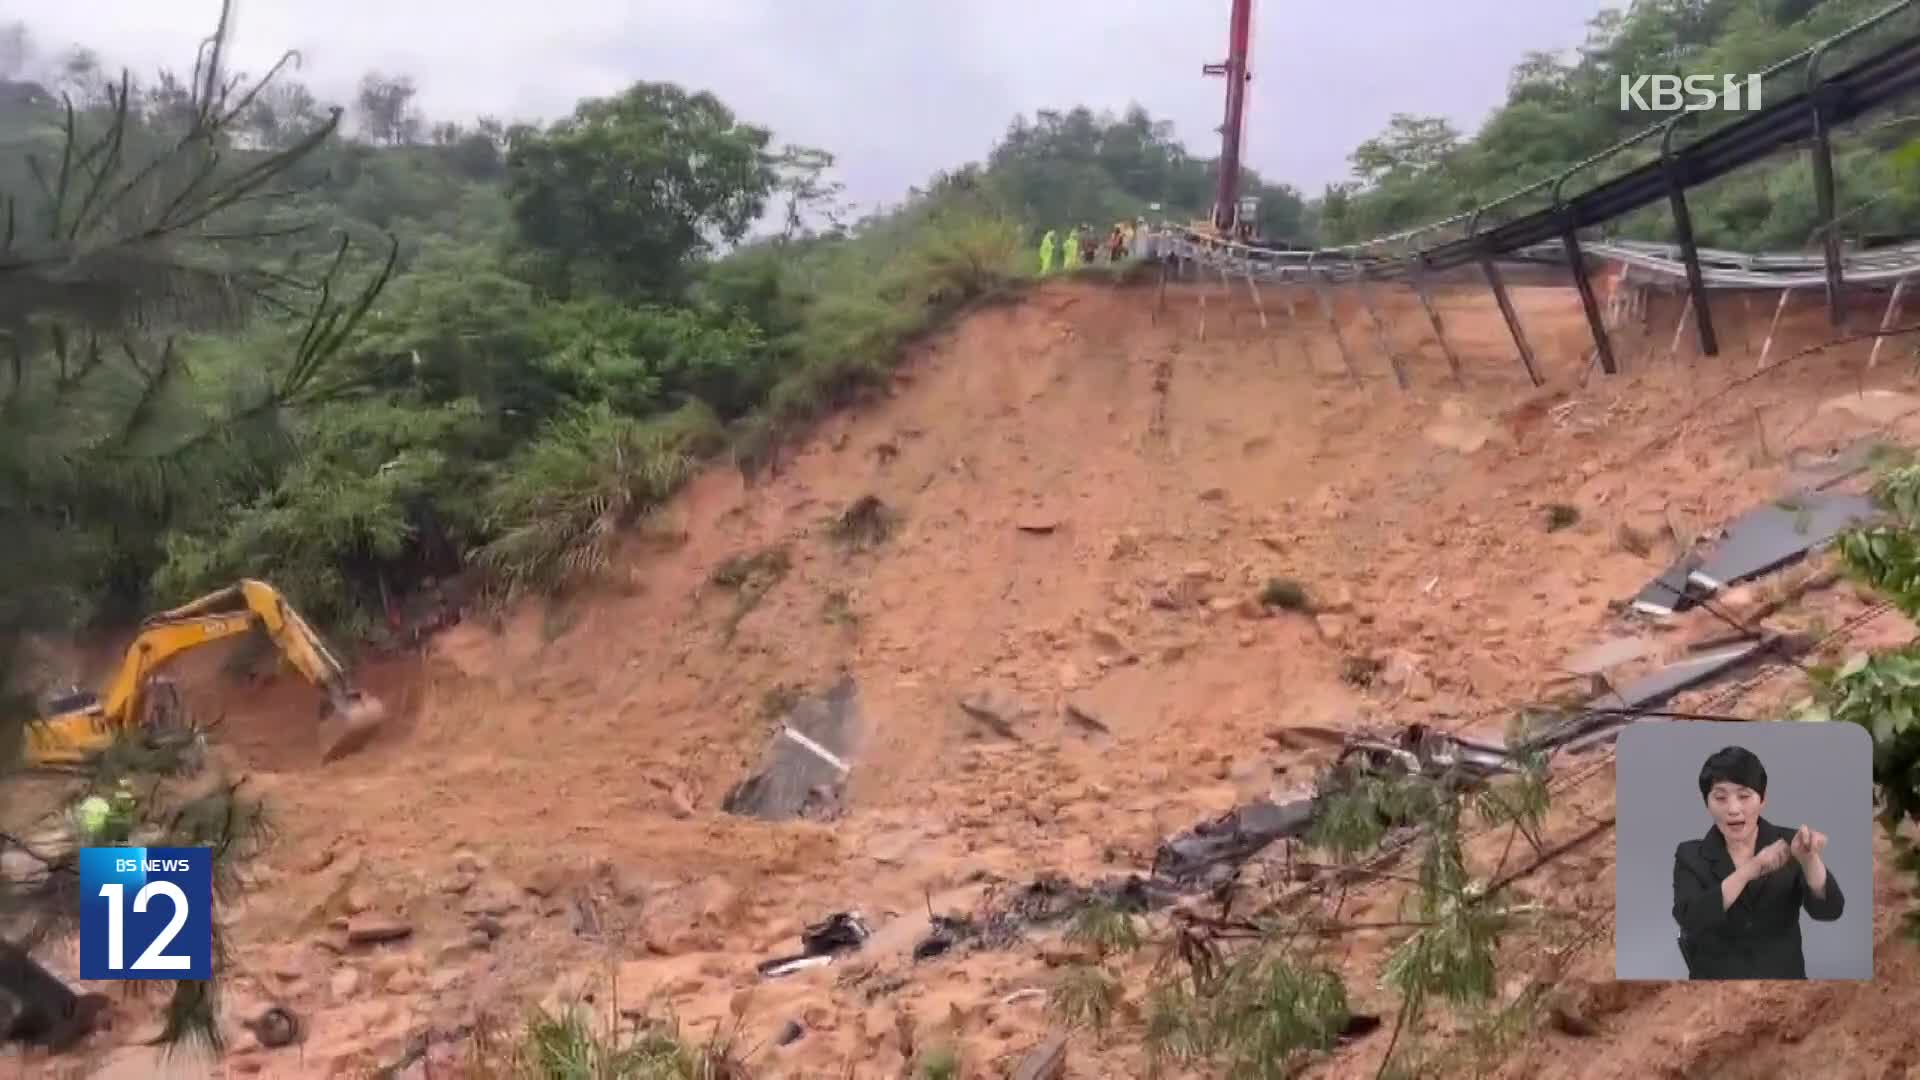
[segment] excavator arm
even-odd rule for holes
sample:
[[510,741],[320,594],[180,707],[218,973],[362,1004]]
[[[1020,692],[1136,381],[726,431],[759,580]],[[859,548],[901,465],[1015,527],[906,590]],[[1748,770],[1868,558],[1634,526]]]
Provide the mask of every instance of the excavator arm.
[[328,761],[363,746],[385,715],[379,701],[354,689],[342,664],[307,622],[276,589],[264,582],[246,578],[234,585],[144,619],[119,668],[98,699],[76,703],[29,726],[28,756],[31,764],[74,764],[105,748],[120,731],[140,724],[149,677],[176,654],[260,628],[285,658],[326,696],[325,711],[337,715],[344,729],[322,749]]

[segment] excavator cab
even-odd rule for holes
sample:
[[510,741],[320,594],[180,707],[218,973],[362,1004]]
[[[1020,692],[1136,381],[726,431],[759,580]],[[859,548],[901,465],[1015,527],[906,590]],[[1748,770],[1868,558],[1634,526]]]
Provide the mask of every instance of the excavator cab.
[[321,709],[322,761],[330,761],[360,749],[375,735],[386,717],[382,703],[352,686],[344,666],[306,621],[272,585],[250,579],[144,620],[114,677],[101,695],[73,687],[43,701],[41,717],[27,724],[26,748],[28,765],[78,765],[105,750],[126,729],[170,731],[183,727],[185,714],[176,685],[156,673],[159,667],[178,653],[257,630],[264,632],[285,659],[325,694]]
[[104,713],[98,695],[75,685],[70,686],[43,696],[39,704],[42,716],[52,716],[70,713]]

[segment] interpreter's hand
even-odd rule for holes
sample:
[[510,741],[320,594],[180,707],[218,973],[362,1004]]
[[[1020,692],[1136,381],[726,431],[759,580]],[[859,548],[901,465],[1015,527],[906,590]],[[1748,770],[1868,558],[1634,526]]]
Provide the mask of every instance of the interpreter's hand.
[[1748,864],[1752,869],[1755,877],[1773,872],[1784,867],[1791,855],[1788,842],[1784,840],[1777,840],[1756,852]]
[[1795,832],[1790,845],[1792,856],[1798,861],[1804,863],[1822,852],[1828,839],[1824,834],[1803,825]]

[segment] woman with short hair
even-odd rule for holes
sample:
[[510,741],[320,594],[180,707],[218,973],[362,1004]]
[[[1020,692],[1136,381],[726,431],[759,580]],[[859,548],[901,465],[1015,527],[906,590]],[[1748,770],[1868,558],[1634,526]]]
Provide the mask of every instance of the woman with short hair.
[[1760,815],[1766,801],[1767,773],[1757,756],[1744,748],[1729,745],[1706,758],[1697,783],[1713,825],[1701,839],[1681,842],[1676,849],[1673,875],[1674,917],[1680,928],[1680,947],[1691,979],[1806,979],[1799,915],[1802,910],[1817,921],[1838,921],[1844,909],[1844,896],[1821,858],[1827,837],[1803,824],[1795,830],[1775,825]]

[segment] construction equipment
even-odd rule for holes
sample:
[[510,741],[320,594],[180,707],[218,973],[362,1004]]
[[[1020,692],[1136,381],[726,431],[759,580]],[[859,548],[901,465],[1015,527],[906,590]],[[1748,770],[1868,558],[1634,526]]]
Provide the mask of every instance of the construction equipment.
[[1249,231],[1257,211],[1257,199],[1253,214],[1247,213],[1246,200],[1236,199],[1240,175],[1246,87],[1252,76],[1248,68],[1252,17],[1252,0],[1232,0],[1228,57],[1223,63],[1203,65],[1203,74],[1224,77],[1227,85],[1224,121],[1219,131],[1222,136],[1222,147],[1218,165],[1217,187],[1210,232],[1218,238],[1233,239]]
[[177,691],[155,671],[178,653],[261,629],[293,666],[326,695],[321,707],[323,761],[330,761],[363,747],[386,717],[382,703],[352,687],[344,667],[318,635],[277,589],[259,580],[245,580],[143,621],[117,672],[101,696],[74,688],[43,704],[43,715],[27,725],[26,762],[32,766],[71,765],[82,763],[105,749],[126,729],[161,730],[178,726],[181,714]]

